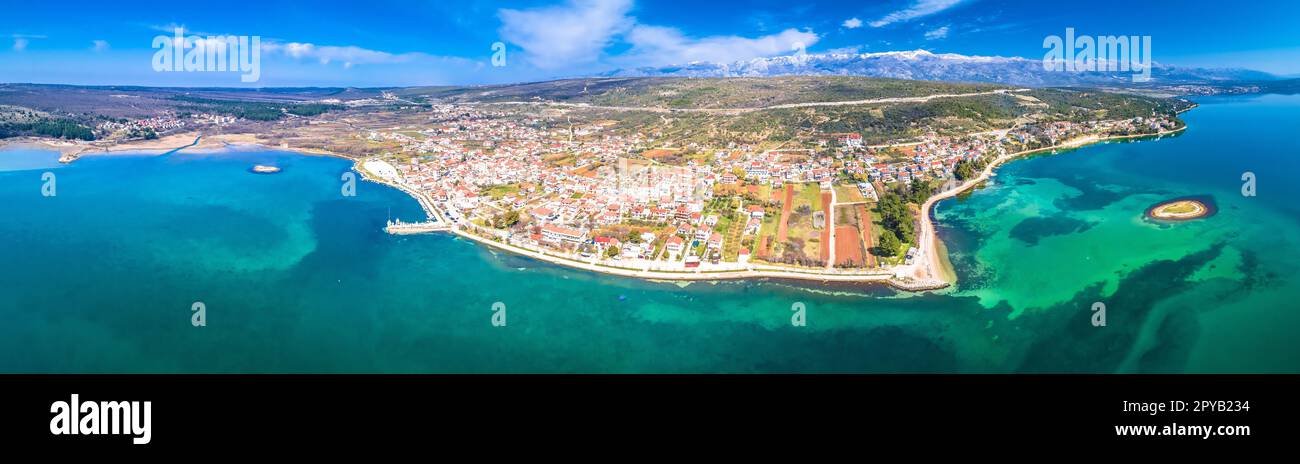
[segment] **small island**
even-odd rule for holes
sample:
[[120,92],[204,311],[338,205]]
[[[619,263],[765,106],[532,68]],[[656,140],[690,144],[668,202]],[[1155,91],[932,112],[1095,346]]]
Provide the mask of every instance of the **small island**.
[[262,174],[271,174],[280,172],[281,168],[275,166],[263,165],[257,165],[252,168],[252,172]]
[[1147,210],[1147,216],[1153,219],[1172,221],[1182,221],[1198,219],[1208,216],[1211,212],[1211,208],[1205,203],[1199,200],[1193,199],[1182,199],[1165,202],[1154,206]]

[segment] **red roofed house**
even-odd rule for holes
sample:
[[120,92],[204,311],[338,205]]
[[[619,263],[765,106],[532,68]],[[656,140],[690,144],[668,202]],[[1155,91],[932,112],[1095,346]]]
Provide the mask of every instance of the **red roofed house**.
[[857,148],[863,146],[862,140],[862,136],[857,133],[849,133],[851,134],[846,134],[840,137],[838,141],[844,146],[850,148]]
[[683,251],[684,243],[683,239],[677,236],[673,236],[668,238],[665,245],[665,250],[669,253],[674,255],[679,254]]
[[570,229],[548,224],[542,227],[542,240],[556,245],[566,244],[575,245],[582,243],[586,238],[586,233],[578,230]]
[[539,221],[550,222],[548,221],[553,221],[558,218],[558,214],[548,208],[540,207],[530,211],[530,215]]
[[600,237],[597,237],[593,240],[599,252],[603,254],[611,247],[621,247],[621,242],[616,238],[605,236]]
[[708,240],[707,245],[709,249],[721,249],[723,241],[723,238],[722,234],[714,232]]

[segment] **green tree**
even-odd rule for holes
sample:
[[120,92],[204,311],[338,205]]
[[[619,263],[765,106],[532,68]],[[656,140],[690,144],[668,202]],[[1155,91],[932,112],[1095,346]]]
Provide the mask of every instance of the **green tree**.
[[884,230],[881,234],[876,250],[872,252],[878,256],[887,257],[892,257],[897,256],[902,244],[898,237],[891,230]]
[[975,177],[975,169],[972,163],[967,160],[962,160],[957,163],[954,170],[955,177],[959,180],[963,181]]
[[520,214],[518,210],[512,209],[505,213],[504,222],[505,227],[512,227],[520,222]]
[[887,192],[881,196],[877,209],[880,215],[882,224],[886,230],[892,232],[897,239],[909,242],[915,242],[915,233],[912,215],[903,197],[898,192]]
[[504,213],[500,213],[493,216],[488,220],[488,225],[495,228],[503,229],[512,227],[520,222],[520,215],[518,211],[514,210],[510,210]]
[[921,204],[933,193],[933,189],[929,181],[921,180],[913,180],[907,190],[907,201],[912,203]]

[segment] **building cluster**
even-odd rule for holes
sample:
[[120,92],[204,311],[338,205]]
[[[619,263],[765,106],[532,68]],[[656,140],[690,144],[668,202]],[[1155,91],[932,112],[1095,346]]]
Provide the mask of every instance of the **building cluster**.
[[156,135],[192,127],[223,127],[237,122],[238,118],[234,116],[205,113],[192,113],[185,116],[169,112],[158,116],[140,119],[106,121],[98,125],[96,129],[106,134],[122,134],[128,137],[137,137],[150,132]]
[[892,148],[902,155],[902,159],[888,164],[875,156],[867,156],[861,164],[850,167],[850,172],[865,177],[868,182],[879,182],[885,184],[903,183],[908,184],[916,180],[947,179],[953,177],[957,164],[962,161],[974,161],[986,157],[995,157],[1005,152],[1005,147],[996,136],[986,136],[943,137],[930,135],[923,138],[921,144]]
[[[884,147],[866,147],[859,134],[826,134],[813,138],[813,147],[757,151],[745,145],[716,150],[708,162],[695,157],[673,166],[659,163],[654,158],[672,150],[645,150],[655,141],[643,134],[620,134],[600,124],[506,114],[477,106],[436,104],[428,110],[428,124],[412,129],[372,130],[362,135],[369,140],[395,143],[404,155],[395,165],[403,183],[429,196],[452,220],[521,245],[631,258],[655,259],[684,257],[688,260],[717,259],[728,237],[758,235],[768,202],[779,200],[777,195],[740,202],[712,202],[718,187],[735,186],[737,192],[768,186],[775,193],[787,183],[818,183],[825,190],[841,183],[856,187],[866,200],[878,200],[878,190],[890,184],[953,178],[958,162],[999,156],[1012,147],[1032,141],[1055,143],[1078,135],[1172,128],[1173,121],[1165,118],[1135,118],[1128,120],[1079,123],[1065,122],[1028,125],[1010,131],[957,137],[926,135],[917,143]],[[610,231],[627,229],[621,226],[649,226],[659,232],[633,240]],[[504,228],[492,219],[508,213],[518,217]],[[721,214],[726,216],[731,229],[717,231]],[[721,203],[732,211],[713,210]]]
[[1007,137],[1021,144],[1041,146],[1052,146],[1069,140],[1091,135],[1139,135],[1175,129],[1177,124],[1172,118],[1164,116],[1154,116],[1152,117],[1136,117],[1127,119],[1078,122],[1065,121],[1027,125],[1016,129],[1008,133]]
[[108,133],[112,133],[122,131],[138,131],[151,129],[158,133],[182,128],[186,126],[186,121],[173,115],[169,115],[157,116],[143,119],[139,119],[119,121],[107,121],[97,126],[97,129]]

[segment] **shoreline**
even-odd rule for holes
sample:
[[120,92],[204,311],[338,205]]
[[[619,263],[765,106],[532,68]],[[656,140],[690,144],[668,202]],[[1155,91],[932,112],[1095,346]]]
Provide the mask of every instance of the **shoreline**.
[[[1218,211],[1209,200],[1203,200],[1199,197],[1188,197],[1161,202],[1146,209],[1144,213],[1144,218],[1154,221],[1168,223],[1178,223],[1192,221],[1207,218],[1213,215]],[[1185,206],[1190,207],[1191,211],[1181,212],[1170,212],[1166,209],[1178,206]]]
[[206,135],[196,131],[176,134],[151,140],[138,140],[109,143],[101,141],[77,141],[32,137],[22,137],[0,140],[0,149],[19,148],[26,147],[56,151],[60,153],[59,163],[69,164],[87,155],[111,155],[133,153],[152,155],[161,155],[184,149],[197,150],[211,150],[227,148],[232,145],[254,145],[265,146],[258,141],[255,134],[228,134]]
[[446,225],[446,229],[442,231],[486,246],[562,267],[589,271],[604,274],[654,281],[710,281],[764,278],[822,282],[867,282],[882,283],[903,291],[920,291],[933,289],[910,282],[896,280],[892,273],[878,271],[873,273],[831,272],[821,269],[786,268],[776,265],[751,264],[746,266],[734,262],[722,269],[700,269],[692,271],[651,270],[645,263],[625,262],[619,263],[637,267],[625,267],[567,256],[542,250],[527,248],[482,236],[462,229],[463,224],[451,223],[436,207],[431,199],[407,186],[378,177],[363,167],[364,160],[354,160],[353,170],[362,174],[363,179],[393,187],[415,198],[425,212],[427,217]]
[[[157,151],[161,154],[182,149],[205,150],[229,148],[236,145],[253,146],[271,150],[285,150],[306,155],[327,156],[352,161],[352,168],[365,180],[382,184],[400,190],[415,199],[429,219],[447,225],[445,231],[484,245],[563,267],[619,276],[655,281],[712,281],[766,278],[818,282],[838,282],[884,284],[901,291],[920,292],[944,289],[957,282],[955,272],[947,263],[946,252],[938,238],[931,215],[937,203],[970,190],[994,175],[993,171],[1004,163],[1029,155],[1061,149],[1073,149],[1108,141],[1155,137],[1178,133],[1187,129],[1185,125],[1178,129],[1151,134],[1103,137],[1091,136],[1070,140],[1054,146],[1012,153],[996,158],[976,177],[954,188],[929,197],[920,208],[919,256],[915,257],[914,264],[896,266],[871,272],[846,272],[838,269],[798,268],[771,264],[751,264],[728,263],[717,269],[702,268],[682,271],[654,270],[644,262],[622,263],[639,267],[623,267],[549,253],[502,242],[462,230],[463,224],[448,221],[431,199],[406,185],[379,177],[364,168],[365,159],[346,156],[325,150],[281,146],[273,147],[257,142],[255,134],[225,134],[201,138],[185,146],[173,146],[177,139],[197,135],[193,133],[178,134],[147,142],[132,142],[94,148],[106,153]],[[57,150],[65,157],[71,156],[69,163],[94,150],[81,143],[39,139],[0,141],[0,149],[12,146],[36,146]]]
[[932,216],[935,205],[940,201],[954,197],[979,185],[995,175],[994,170],[1003,164],[1029,155],[1062,149],[1075,149],[1103,142],[1165,136],[1182,132],[1188,128],[1185,124],[1177,129],[1149,134],[1101,137],[1090,136],[1069,140],[1053,146],[1007,154],[996,158],[986,166],[976,178],[968,180],[959,186],[929,197],[922,206],[919,214],[921,229],[918,234],[920,242],[917,247],[922,256],[915,261],[924,265],[913,268],[909,274],[916,278],[931,280],[944,280],[947,286],[955,282],[955,274],[951,282],[946,281],[942,260],[946,260],[946,256],[939,256],[943,246],[938,239]]

